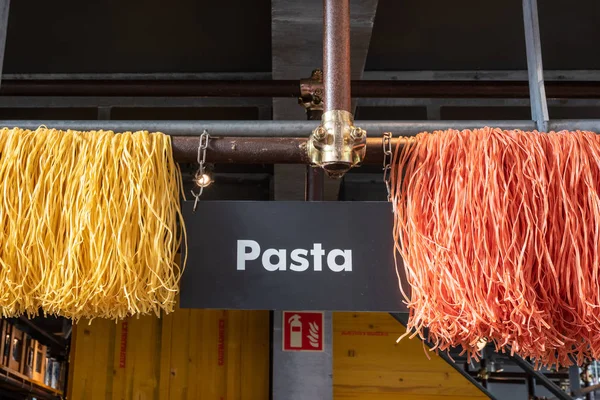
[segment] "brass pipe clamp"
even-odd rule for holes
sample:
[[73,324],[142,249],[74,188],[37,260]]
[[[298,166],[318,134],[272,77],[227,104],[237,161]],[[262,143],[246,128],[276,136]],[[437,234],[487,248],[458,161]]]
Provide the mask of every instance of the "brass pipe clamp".
[[366,131],[358,127],[355,127],[352,113],[342,110],[331,110],[323,114],[321,125],[316,128],[312,133],[307,144],[307,150],[309,159],[312,165],[322,167],[331,178],[340,178],[348,171],[352,168],[360,165],[364,159],[366,152]]

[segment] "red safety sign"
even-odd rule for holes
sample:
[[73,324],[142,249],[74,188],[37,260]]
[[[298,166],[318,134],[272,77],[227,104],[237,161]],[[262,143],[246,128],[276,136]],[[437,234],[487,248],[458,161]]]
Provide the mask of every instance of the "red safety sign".
[[283,351],[323,351],[324,347],[324,336],[323,332],[324,324],[324,312],[301,312],[283,311]]

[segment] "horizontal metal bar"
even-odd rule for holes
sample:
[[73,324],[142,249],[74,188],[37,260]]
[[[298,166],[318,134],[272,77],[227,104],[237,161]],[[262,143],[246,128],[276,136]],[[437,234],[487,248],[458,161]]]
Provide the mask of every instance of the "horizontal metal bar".
[[[64,97],[60,96],[0,96],[0,108],[86,108],[107,107],[130,108],[138,107],[143,108],[161,108],[214,107],[224,108],[231,107],[245,107],[272,108],[272,102],[271,98],[227,97],[129,97],[113,96],[109,97],[75,96]],[[530,107],[529,99],[522,98],[516,99],[501,99],[451,98],[440,99],[430,98],[362,98],[358,100],[358,107],[409,107],[418,106],[457,107]],[[548,105],[552,107],[600,107],[600,99],[548,99]]]
[[[309,164],[306,147],[307,138],[224,137],[210,138],[206,158],[207,163],[222,164],[232,163],[241,164]],[[172,143],[173,155],[175,160],[180,163],[191,163],[196,162],[199,143],[199,137],[172,137]]]
[[238,97],[234,98],[220,97],[103,97],[81,96],[66,97],[56,96],[0,96],[0,108],[91,108],[102,107],[135,108],[185,108],[216,107],[221,108],[238,107],[242,108],[253,107],[272,107],[272,100],[268,98],[264,98]]
[[600,384],[596,384],[594,385],[583,388],[582,388],[575,394],[578,396],[583,396],[589,393],[596,392],[594,391],[600,390]]
[[[205,73],[59,73],[3,74],[3,78],[9,80],[262,80],[271,79],[272,72],[209,72]],[[528,70],[477,70],[447,71],[443,70],[435,71],[429,71],[364,71],[362,79],[369,80],[429,81],[474,81],[490,80],[495,81],[528,81]],[[545,81],[600,81],[600,70],[544,70]]]
[[[431,81],[442,81],[446,80],[453,81],[528,81],[528,70],[464,70],[462,71],[365,71],[362,79],[369,80]],[[546,81],[600,81],[600,70],[544,70],[544,77]]]
[[[489,378],[500,379],[521,379],[526,380],[529,374],[522,372],[503,371],[501,372],[488,372]],[[568,379],[569,377],[568,373],[550,372],[545,372],[539,371],[547,377],[552,380],[557,380]],[[479,372],[469,372],[472,376],[476,377]]]
[[[186,97],[289,97],[296,98],[301,96],[300,80],[112,80],[14,80],[4,79],[0,91],[0,95],[13,96],[122,96],[169,97],[173,96]],[[403,98],[529,98],[529,89],[527,82],[517,81],[438,81],[354,80],[350,86],[353,98]],[[549,98],[600,98],[600,82],[563,81],[547,83],[546,91]]]
[[[0,126],[34,129],[44,124],[50,128],[82,130],[112,130],[118,132],[143,130],[164,132],[173,136],[172,141],[174,157],[179,162],[196,162],[198,143],[200,133],[206,129],[212,136],[207,154],[207,161],[213,163],[268,164],[308,164],[306,146],[308,134],[320,122],[316,121],[96,121],[26,121],[13,120],[0,122]],[[394,146],[399,136],[412,136],[420,132],[450,129],[468,129],[486,126],[530,130],[534,129],[534,123],[530,121],[360,121],[360,126],[365,128],[371,134],[367,140],[367,151],[364,164],[380,164],[383,159],[381,140],[383,132],[394,132]],[[555,121],[551,125],[567,129],[600,128],[600,120],[592,121]]]
[[[51,128],[65,130],[69,129],[82,131],[95,130],[111,130],[116,132],[135,131],[145,130],[162,132],[174,136],[198,136],[206,129],[211,136],[252,137],[276,137],[283,138],[308,137],[310,133],[319,123],[319,121],[182,121],[166,121],[160,120],[136,121],[60,120],[0,120],[0,127],[19,127],[25,129],[36,129],[42,125]],[[410,136],[425,131],[430,131],[450,129],[473,129],[487,126],[513,129],[534,130],[534,123],[530,121],[491,120],[459,121],[376,121],[360,120],[360,127],[366,130],[369,137],[381,137],[384,132],[391,132],[395,135]],[[600,129],[600,120],[584,121],[586,127],[595,124]],[[569,124],[576,126],[579,121],[574,121]]]
[[105,107],[128,108],[191,108],[210,107],[227,108],[272,107],[272,99],[266,98],[238,97],[234,98],[220,97],[103,97],[81,96],[66,97],[54,96],[0,96],[0,108],[88,108]]
[[567,119],[563,120],[553,120],[549,121],[548,126],[548,131],[577,130],[590,131],[600,133],[600,120],[582,120]]
[[[291,138],[231,137],[217,137],[209,140],[206,161],[210,163],[219,164],[308,164],[310,161],[308,157],[306,147],[308,139],[303,137]],[[182,163],[189,163],[196,162],[199,142],[199,137],[182,137],[174,136],[172,140],[173,155],[176,161]],[[380,138],[367,138],[366,155],[363,164],[368,165],[381,165],[383,160],[382,142]],[[392,145],[396,146],[400,138],[392,139]]]
[[205,72],[201,73],[47,73],[13,74],[3,74],[3,79],[14,80],[113,80],[267,80],[272,78],[272,72]]
[[300,80],[294,80],[144,80],[9,80],[5,79],[0,90],[0,95],[21,96],[124,96],[166,97],[177,96],[185,97],[189,96],[198,97],[300,97]]
[[[530,103],[529,99],[475,99],[477,98],[445,99],[417,98],[362,98],[358,100],[358,107],[424,107],[428,106],[445,107],[528,107],[529,109]],[[547,102],[549,107],[600,107],[600,99],[548,99]],[[0,97],[0,107],[4,104],[2,101],[3,97]],[[17,99],[20,97],[11,97]]]

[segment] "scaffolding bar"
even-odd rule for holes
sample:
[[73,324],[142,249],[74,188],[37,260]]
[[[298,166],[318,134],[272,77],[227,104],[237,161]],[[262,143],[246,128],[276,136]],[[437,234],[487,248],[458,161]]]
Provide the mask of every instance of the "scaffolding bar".
[[536,122],[538,131],[547,131],[547,126],[549,118],[544,81],[540,36],[537,0],[523,0],[524,29],[525,33],[528,74],[532,119]]
[[[1,127],[19,127],[27,129],[35,129],[41,125],[45,125],[50,128],[79,130],[83,131],[104,129],[118,132],[144,130],[164,132],[173,136],[172,141],[174,157],[179,162],[195,162],[197,155],[198,141],[201,132],[206,129],[212,137],[207,155],[207,161],[213,163],[266,164],[309,164],[306,148],[308,133],[317,125],[319,121],[113,121],[42,121],[12,120],[0,122]],[[449,129],[471,129],[487,126],[514,129],[532,130],[536,127],[532,121],[361,121],[360,125],[372,132],[367,140],[367,150],[364,164],[380,164],[383,159],[381,137],[384,132],[393,132],[394,136],[393,146],[397,145],[402,136],[413,136],[421,132]],[[548,123],[551,130],[581,130],[600,131],[600,120],[559,120]]]
[[0,84],[2,80],[2,75],[6,44],[7,32],[9,11],[10,7],[10,0],[0,0]]
[[[115,132],[120,132],[146,130],[153,132],[161,132],[174,136],[198,136],[206,129],[212,137],[266,137],[283,138],[306,137],[317,127],[320,121],[263,121],[259,120],[243,121],[208,121],[140,120],[112,120],[108,121],[88,120],[0,120],[0,127],[19,127],[25,129],[36,129],[42,125],[51,128],[65,130],[69,129],[82,131],[97,130],[111,130]],[[384,132],[391,132],[396,136],[413,136],[421,132],[450,129],[473,129],[487,126],[508,129],[534,130],[535,124],[531,121],[503,120],[443,121],[374,121],[362,120],[357,122],[360,127],[368,131],[370,137],[382,137]],[[591,127],[596,126],[600,132],[600,120],[586,120],[582,121],[557,121],[558,126],[569,126],[571,130],[579,126]]]
[[324,85],[325,89],[324,102],[324,111],[340,110],[351,112],[351,71],[350,62],[351,58],[350,53],[350,0],[323,0],[324,12],[324,25],[323,45]]
[[[240,97],[257,98],[261,97],[296,98],[301,97],[300,80],[191,80],[187,79],[167,80],[158,80],[138,79],[134,80],[100,79],[79,80],[69,79],[52,80],[46,79],[25,80],[6,78],[0,89],[1,96],[112,97],[224,97],[233,98]],[[353,98],[530,98],[528,82],[520,81],[470,81],[355,80],[351,82],[351,94]],[[600,81],[554,81],[545,83],[546,95],[551,98],[600,98]],[[315,89],[323,85],[316,84]]]
[[[208,163],[225,164],[310,164],[306,148],[308,138],[280,138],[218,137],[210,139],[206,159]],[[196,162],[199,137],[172,137],[172,146],[174,158],[177,162],[184,163]],[[367,147],[366,154],[363,164],[368,165],[380,165],[383,161],[382,138],[367,138]],[[393,149],[402,139],[396,138],[392,140]],[[308,166],[310,170],[315,169]]]

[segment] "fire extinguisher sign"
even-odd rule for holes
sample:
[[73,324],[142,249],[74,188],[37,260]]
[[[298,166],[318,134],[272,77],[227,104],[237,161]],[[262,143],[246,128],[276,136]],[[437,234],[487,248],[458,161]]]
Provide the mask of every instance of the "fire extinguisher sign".
[[324,324],[324,312],[303,312],[283,311],[283,351],[318,352],[324,350],[324,336],[323,332]]

